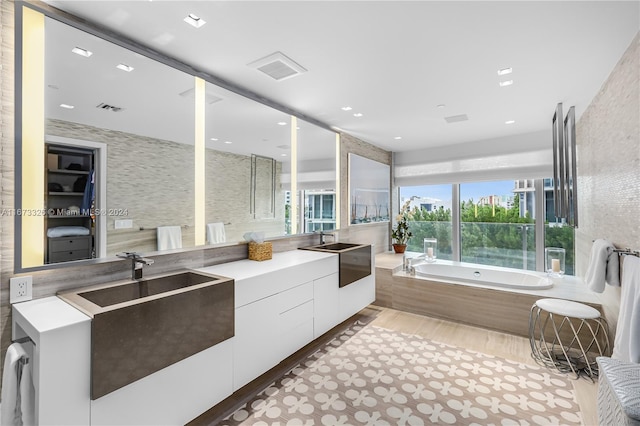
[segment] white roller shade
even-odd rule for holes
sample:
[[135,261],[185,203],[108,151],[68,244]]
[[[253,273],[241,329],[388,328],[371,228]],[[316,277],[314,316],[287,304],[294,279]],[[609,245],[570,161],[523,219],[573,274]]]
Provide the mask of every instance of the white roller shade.
[[499,180],[547,178],[553,176],[551,136],[548,131],[539,132],[450,146],[411,152],[397,153],[395,157],[394,180],[396,186],[407,186]]

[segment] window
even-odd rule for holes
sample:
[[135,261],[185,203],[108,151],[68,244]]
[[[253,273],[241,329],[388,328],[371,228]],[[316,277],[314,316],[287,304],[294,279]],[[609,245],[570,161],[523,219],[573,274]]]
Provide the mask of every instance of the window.
[[[438,239],[438,258],[528,270],[544,271],[544,247],[563,247],[566,251],[566,275],[574,275],[574,228],[555,218],[554,212],[552,179],[538,180],[514,180],[467,183],[456,185],[435,185],[399,187],[400,201],[408,212],[410,228],[413,235],[408,244],[408,251],[423,252],[423,238],[434,237]],[[541,226],[540,235],[544,235],[544,241],[536,241],[536,229]],[[536,221],[536,208],[543,217]]]
[[511,180],[460,184],[460,214],[461,260],[465,262],[530,270],[536,270],[535,225],[535,194],[533,181],[516,181]]
[[427,186],[400,187],[400,200],[408,211],[409,225],[413,235],[409,241],[407,250],[417,252],[424,252],[423,244],[424,238],[437,238],[438,242],[437,251],[437,258],[452,260],[452,185],[431,185]]
[[544,247],[555,247],[564,248],[566,252],[565,261],[565,275],[575,275],[575,231],[573,227],[567,225],[565,221],[557,219],[554,215],[553,188],[552,179],[545,179],[544,183],[545,201],[545,208]]

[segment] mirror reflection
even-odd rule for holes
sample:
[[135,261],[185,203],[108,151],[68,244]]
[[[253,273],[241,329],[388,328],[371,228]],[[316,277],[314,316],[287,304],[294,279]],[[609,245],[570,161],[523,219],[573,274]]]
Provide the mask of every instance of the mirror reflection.
[[[205,83],[205,190],[204,211],[196,212],[195,165],[196,103],[195,77],[50,18],[45,17],[44,98],[45,138],[43,142],[45,187],[41,190],[46,211],[42,239],[27,263],[22,256],[22,268],[71,261],[112,256],[123,251],[151,252],[192,247],[198,241],[214,244],[241,242],[246,232],[262,232],[267,238],[336,228],[336,134],[210,83]],[[196,216],[203,213],[204,225],[195,226]],[[16,244],[32,247],[31,242],[22,242],[16,233]],[[293,160],[297,168],[296,176],[291,175]],[[292,181],[297,184],[295,193],[291,193]],[[22,192],[30,188],[22,182]]]
[[[52,207],[45,221],[47,233],[44,263],[95,257],[111,256],[123,251],[145,252],[190,247],[194,245],[194,77],[46,17],[45,70],[45,124],[47,159],[47,207]],[[67,254],[60,257],[56,250],[58,244],[73,245],[78,236],[72,228],[76,228],[77,233],[88,233],[93,242],[88,245],[90,252],[79,257]],[[76,181],[66,175],[74,173],[90,173],[89,180],[94,182],[92,199],[87,200]],[[81,208],[82,221],[76,217],[76,207]],[[101,156],[103,160],[103,168],[98,160]]]
[[299,208],[298,231],[304,233],[337,229],[336,162],[336,133],[298,119],[297,138],[298,143],[297,156],[297,184]]
[[263,232],[266,238],[285,235],[285,193],[282,187],[282,169],[290,160],[291,117],[279,111],[214,85],[207,82],[205,95],[206,103],[206,209],[207,243],[212,244],[242,241],[245,232]]

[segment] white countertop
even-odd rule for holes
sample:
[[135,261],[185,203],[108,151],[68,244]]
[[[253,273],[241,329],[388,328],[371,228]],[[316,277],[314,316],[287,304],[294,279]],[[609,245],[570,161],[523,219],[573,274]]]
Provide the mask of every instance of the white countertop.
[[[13,323],[19,325],[37,345],[41,333],[62,328],[84,322],[90,322],[92,319],[56,296],[52,296],[18,303],[12,305],[13,311]],[[25,336],[18,334],[14,328],[13,333],[15,339]]]
[[248,259],[220,264],[196,269],[199,271],[220,275],[238,280],[245,279],[302,264],[337,255],[333,253],[319,252],[308,250],[291,250],[286,252],[274,253],[271,260],[259,261],[248,260]]

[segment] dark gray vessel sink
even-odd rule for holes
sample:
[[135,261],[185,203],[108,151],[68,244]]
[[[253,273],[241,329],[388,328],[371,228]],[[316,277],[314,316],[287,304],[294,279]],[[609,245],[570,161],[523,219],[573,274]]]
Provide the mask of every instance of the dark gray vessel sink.
[[304,250],[337,253],[339,256],[339,286],[342,287],[357,281],[367,276],[371,275],[371,245],[367,245],[350,243],[333,243],[329,244],[324,244],[300,248]]
[[191,286],[220,280],[220,278],[201,274],[194,272],[187,271],[178,273],[151,278],[147,278],[116,286],[104,288],[96,290],[78,293],[79,296],[101,307],[105,307],[146,297],[186,288]]
[[234,336],[234,279],[200,272],[185,270],[137,280],[127,280],[58,293],[59,297],[91,317],[91,399],[95,400],[114,391],[230,338]]

